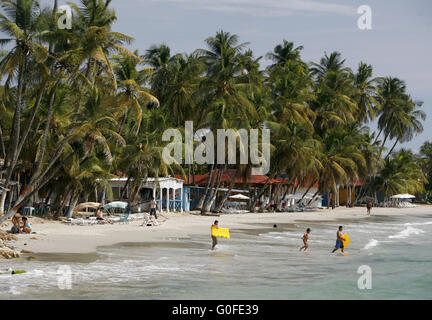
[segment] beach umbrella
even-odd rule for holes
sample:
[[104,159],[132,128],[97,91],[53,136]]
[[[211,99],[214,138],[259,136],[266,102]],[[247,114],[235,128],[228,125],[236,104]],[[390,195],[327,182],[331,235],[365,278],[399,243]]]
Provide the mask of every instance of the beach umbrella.
[[249,197],[241,194],[237,194],[229,197],[231,199],[244,200],[248,200],[251,198]]
[[118,208],[121,209],[126,209],[128,205],[128,203],[126,202],[119,201],[116,201],[109,203],[103,206],[104,209],[106,210]]
[[395,195],[389,198],[396,199],[412,199],[416,197],[414,195],[406,194],[397,194],[399,195]]

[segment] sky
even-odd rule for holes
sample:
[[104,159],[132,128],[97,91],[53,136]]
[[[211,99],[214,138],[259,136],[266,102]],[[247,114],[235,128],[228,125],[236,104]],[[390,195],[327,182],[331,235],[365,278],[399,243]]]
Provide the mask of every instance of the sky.
[[[143,54],[151,45],[164,43],[171,47],[172,53],[190,53],[196,49],[205,47],[204,40],[222,30],[238,35],[241,42],[249,42],[249,46],[254,52],[255,56],[264,56],[261,61],[263,68],[271,62],[265,60],[264,55],[285,39],[293,42],[297,46],[303,46],[302,57],[306,62],[318,62],[325,52],[339,51],[346,60],[346,65],[355,70],[360,60],[374,66],[374,76],[391,76],[400,78],[406,82],[409,93],[415,101],[424,101],[422,109],[427,115],[423,133],[402,146],[417,151],[426,140],[432,141],[432,1],[428,0],[236,0],[112,0],[111,6],[115,9],[118,20],[113,30],[124,33],[136,38],[131,47]],[[372,18],[372,29],[360,30],[357,22],[361,15],[356,11],[360,5],[367,5],[371,8]],[[52,5],[54,0],[40,0],[41,4]],[[375,131],[376,125],[371,123],[370,128]],[[64,4],[68,1],[59,0],[59,4]]]

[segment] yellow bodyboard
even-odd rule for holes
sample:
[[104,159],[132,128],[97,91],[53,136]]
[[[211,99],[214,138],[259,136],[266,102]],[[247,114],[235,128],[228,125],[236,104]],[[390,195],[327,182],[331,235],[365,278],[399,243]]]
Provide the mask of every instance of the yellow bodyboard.
[[349,244],[350,242],[350,240],[347,234],[343,234],[345,235],[343,236],[342,241],[345,249]]
[[211,230],[212,236],[217,237],[225,238],[229,239],[230,238],[229,229],[225,228],[218,228],[212,227]]

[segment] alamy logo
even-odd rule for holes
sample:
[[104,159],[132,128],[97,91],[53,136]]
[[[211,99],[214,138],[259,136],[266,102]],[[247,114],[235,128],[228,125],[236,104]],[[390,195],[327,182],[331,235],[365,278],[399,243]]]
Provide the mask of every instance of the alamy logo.
[[358,19],[357,21],[357,25],[360,30],[371,30],[372,28],[372,10],[370,6],[366,5],[362,5],[358,7],[357,12],[357,13],[361,15]]
[[58,278],[57,279],[57,284],[59,289],[62,290],[71,290],[72,288],[72,270],[70,266],[66,265],[60,265],[57,271]]
[[362,290],[368,289],[368,290],[372,289],[372,269],[367,265],[363,265],[358,268],[357,273],[361,275],[358,280],[358,287],[361,291]]
[[[247,130],[243,129],[236,130],[232,129],[216,129],[216,149],[217,155],[215,158],[215,140],[214,133],[208,129],[199,129],[194,133],[192,121],[185,121],[185,137],[184,141],[181,131],[177,129],[168,129],[163,133],[162,140],[166,142],[171,141],[164,148],[162,153],[163,161],[169,165],[174,163],[183,164],[183,145],[185,152],[185,164],[193,164],[195,159],[196,164],[214,164],[216,159],[216,164],[236,164],[237,160],[237,151],[239,149],[240,159],[240,164],[253,164],[252,173],[254,175],[260,174],[264,175],[268,173],[270,168],[270,129],[262,129],[262,136],[260,140],[259,136],[260,130],[256,129]],[[194,141],[199,142],[198,146],[194,150]],[[228,159],[226,159],[226,149],[228,152]],[[261,151],[259,147],[261,141]],[[237,149],[237,143],[239,148]]]
[[57,25],[60,30],[68,29],[68,30],[72,29],[72,10],[70,6],[66,5],[63,5],[58,8],[57,13],[58,14],[62,14],[57,21]]

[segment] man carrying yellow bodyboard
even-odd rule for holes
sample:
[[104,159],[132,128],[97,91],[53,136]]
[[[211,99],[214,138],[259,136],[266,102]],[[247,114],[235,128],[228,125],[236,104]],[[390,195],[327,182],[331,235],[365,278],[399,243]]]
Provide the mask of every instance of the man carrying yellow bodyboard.
[[212,246],[211,250],[215,250],[214,249],[217,244],[217,237],[221,237],[228,238],[229,240],[230,236],[229,233],[229,229],[221,228],[219,228],[218,224],[218,220],[216,220],[211,227]]
[[[337,238],[335,247],[332,252],[333,253],[339,249],[340,249],[342,253],[344,253],[344,249],[349,242],[349,239],[342,233],[343,227],[341,226],[339,226],[339,228],[337,232]],[[344,244],[346,241],[346,245]]]

